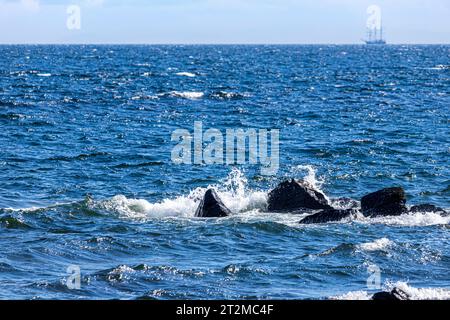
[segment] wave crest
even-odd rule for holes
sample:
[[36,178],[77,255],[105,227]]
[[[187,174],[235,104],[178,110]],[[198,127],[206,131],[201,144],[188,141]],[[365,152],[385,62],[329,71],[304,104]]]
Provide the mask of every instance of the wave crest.
[[266,192],[252,190],[247,187],[247,180],[242,172],[237,169],[233,169],[227,178],[217,184],[209,186],[205,188],[197,188],[193,190],[187,195],[182,195],[172,199],[165,199],[159,202],[153,203],[143,199],[130,199],[122,195],[116,195],[110,199],[99,201],[92,201],[89,205],[91,209],[117,213],[121,217],[141,219],[153,218],[176,217],[183,217],[187,218],[194,217],[196,209],[203,195],[207,189],[214,188],[226,206],[233,212],[237,214],[254,211],[259,211],[265,209],[267,205],[267,196]]
[[[383,290],[387,291],[391,291],[395,288],[400,289],[408,295],[410,300],[450,300],[450,290],[446,288],[416,288],[409,285],[405,282],[386,282],[384,286]],[[359,291],[352,291],[341,295],[330,297],[330,299],[335,300],[370,300],[373,294],[363,290]]]
[[380,238],[382,239],[378,239],[371,242],[364,243],[357,245],[357,248],[364,251],[376,251],[385,250],[393,245],[395,243],[387,238]]
[[[128,198],[121,194],[105,200],[94,200],[89,197],[83,201],[68,203],[58,203],[52,206],[12,209],[13,208],[0,209],[0,212],[9,213],[13,212],[32,213],[41,212],[50,209],[55,210],[60,208],[92,215],[107,215],[114,214],[121,218],[144,220],[155,218],[193,218],[197,207],[207,189],[211,188],[215,190],[224,203],[233,213],[230,218],[243,223],[271,222],[297,228],[322,228],[323,225],[300,226],[298,222],[308,214],[284,214],[267,212],[268,190],[257,190],[249,187],[247,179],[242,171],[234,167],[226,178],[214,184],[194,189],[187,194],[171,198],[167,198],[157,202],[150,202],[144,199]],[[418,212],[405,214],[398,216],[374,217],[376,218],[365,217],[360,214],[353,222],[359,224],[379,224],[399,226],[425,226],[442,225],[446,226],[450,224],[450,215],[446,216],[431,212]],[[315,189],[320,191],[325,180],[317,178],[315,167],[308,165],[295,166],[294,177],[298,171],[307,171],[303,178]],[[374,242],[359,245],[359,250],[382,250],[391,244],[388,239],[379,239]],[[359,202],[346,198],[334,199],[328,199],[332,205],[339,208],[354,207],[359,207]],[[83,155],[68,159],[83,159],[87,155]],[[347,219],[337,223],[348,223]],[[91,156],[97,156],[102,154],[92,154]]]

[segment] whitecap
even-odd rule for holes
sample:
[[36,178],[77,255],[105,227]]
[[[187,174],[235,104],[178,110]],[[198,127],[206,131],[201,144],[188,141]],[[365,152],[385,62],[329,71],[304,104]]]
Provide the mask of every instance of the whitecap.
[[364,251],[379,251],[384,250],[390,247],[395,243],[387,238],[380,238],[382,239],[378,239],[371,242],[364,243],[357,245],[357,248]]
[[136,219],[160,218],[177,216],[178,217],[188,217],[195,211],[196,205],[195,200],[188,197],[190,196],[182,196],[172,199],[164,199],[162,202],[152,203],[144,199],[130,199],[122,195],[117,195],[110,199],[94,203],[92,206],[93,209],[105,210],[111,213],[116,213],[119,217]]
[[398,281],[400,282],[388,282],[386,285],[386,289],[389,291],[394,288],[398,288],[408,294],[411,300],[450,300],[450,289],[446,288],[416,288],[409,285],[405,282]]
[[434,67],[428,69],[432,70],[445,70],[450,69],[450,65],[437,65]]
[[238,99],[251,97],[249,93],[247,93],[231,92],[227,91],[220,91],[213,93],[211,96],[218,99]]
[[196,74],[189,72],[179,72],[177,73],[176,74],[176,75],[181,76],[191,77],[195,77],[196,75]]
[[[450,300],[450,290],[446,288],[416,288],[409,285],[405,282],[386,282],[383,289],[379,290],[389,292],[396,288],[400,289],[407,294],[410,300]],[[335,300],[370,300],[374,294],[366,291],[361,290],[359,291],[351,291],[347,293],[340,295],[330,297],[330,299]]]
[[172,91],[169,96],[182,98],[189,99],[193,100],[202,98],[204,95],[204,93],[202,92],[187,92]]
[[25,207],[20,207],[14,208],[12,207],[0,208],[0,210],[3,210],[13,212],[25,212],[30,213],[47,209],[57,208],[57,207],[75,204],[77,202],[57,202],[57,203],[50,205],[35,206]]
[[53,75],[50,73],[38,73],[37,76],[42,77],[50,77]]
[[426,226],[441,225],[445,225],[450,223],[450,216],[443,216],[438,213],[434,213],[430,212],[422,213],[410,213],[397,216],[385,216],[369,218],[367,217],[358,218],[358,222],[364,223],[375,224],[382,224],[400,226]]
[[267,205],[267,195],[266,191],[251,190],[247,188],[247,181],[242,172],[237,169],[233,169],[227,178],[214,185],[210,185],[205,188],[197,188],[193,190],[187,195],[183,195],[153,203],[143,199],[130,199],[122,195],[117,195],[107,200],[97,201],[90,204],[91,208],[95,210],[102,210],[108,213],[114,213],[123,218],[140,219],[144,219],[178,217],[190,218],[194,217],[196,209],[207,188],[214,188],[219,196],[227,207],[236,215],[244,215],[257,216],[260,211],[264,210]]

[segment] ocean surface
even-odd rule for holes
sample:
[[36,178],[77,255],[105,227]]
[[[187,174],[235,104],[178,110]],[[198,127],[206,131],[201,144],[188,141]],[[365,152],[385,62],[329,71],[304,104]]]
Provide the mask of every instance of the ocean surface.
[[[416,299],[450,299],[450,218],[427,212],[382,218],[365,218],[321,225],[299,225],[300,215],[265,212],[268,191],[286,178],[307,179],[333,202],[340,197],[359,199],[365,194],[389,186],[404,186],[409,204],[430,203],[450,209],[450,46],[171,46],[0,46],[0,53],[0,299],[368,299],[373,292],[399,285]],[[178,128],[193,131],[195,121],[202,121],[204,129],[280,129],[280,168],[275,176],[262,176],[259,164],[229,165],[173,164],[171,133]],[[201,219],[193,217],[200,198],[207,187],[214,187],[234,215],[220,219]],[[80,270],[80,287],[68,288],[74,268]]]

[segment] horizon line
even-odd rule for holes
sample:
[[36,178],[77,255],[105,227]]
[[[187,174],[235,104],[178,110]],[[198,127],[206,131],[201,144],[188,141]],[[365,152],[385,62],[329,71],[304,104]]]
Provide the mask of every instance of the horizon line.
[[102,42],[59,42],[61,43],[53,42],[14,42],[10,43],[4,42],[0,42],[0,46],[9,45],[187,45],[197,45],[201,46],[214,45],[239,45],[243,46],[248,45],[270,45],[274,46],[279,45],[287,45],[285,46],[294,45],[315,45],[319,46],[324,45],[357,45],[374,47],[378,47],[394,45],[450,45],[450,42],[442,43],[423,43],[419,42],[419,43],[406,42],[388,43],[381,45],[368,45],[363,42],[354,42],[331,43],[333,42],[325,43],[312,43],[300,42],[296,43],[292,42],[280,43],[265,43],[261,42],[247,43],[234,42],[214,43],[210,43],[194,42],[190,43],[172,42]]

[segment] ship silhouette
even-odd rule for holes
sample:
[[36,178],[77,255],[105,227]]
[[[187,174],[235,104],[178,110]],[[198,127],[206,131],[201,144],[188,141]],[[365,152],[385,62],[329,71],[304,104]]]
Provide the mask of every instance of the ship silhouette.
[[382,45],[386,44],[386,40],[383,37],[383,28],[381,25],[380,28],[368,28],[367,31],[367,38],[363,40],[367,45]]

